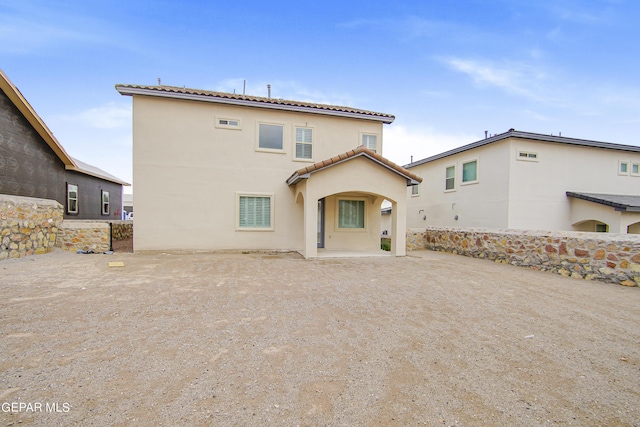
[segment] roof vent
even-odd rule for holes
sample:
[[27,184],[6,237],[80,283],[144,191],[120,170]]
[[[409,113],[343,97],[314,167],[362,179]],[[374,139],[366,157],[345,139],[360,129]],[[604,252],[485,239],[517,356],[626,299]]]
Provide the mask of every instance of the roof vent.
[[268,93],[268,97],[270,100],[271,96],[271,85],[269,84],[267,84]]

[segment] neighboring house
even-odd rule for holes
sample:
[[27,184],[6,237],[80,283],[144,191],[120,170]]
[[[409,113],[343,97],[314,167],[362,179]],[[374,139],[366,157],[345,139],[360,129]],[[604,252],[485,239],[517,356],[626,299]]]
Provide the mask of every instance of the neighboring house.
[[394,226],[392,254],[405,255],[406,187],[421,181],[415,175],[383,158],[383,124],[394,121],[391,115],[345,107],[165,86],[116,85],[118,92],[133,97],[133,159],[136,188],[136,228],[134,246],[136,250],[295,250],[312,259],[321,251],[371,251],[380,249],[380,207],[384,198],[392,202]]
[[133,194],[128,193],[124,193],[123,196],[123,211],[124,211],[128,214],[133,212],[134,207],[133,200]]
[[64,206],[64,219],[120,219],[122,206],[122,187],[129,184],[97,168],[70,157],[28,102],[0,69],[0,194],[56,200]]
[[417,186],[408,191],[408,211],[407,226],[417,228],[429,226],[551,230],[556,231],[594,231],[640,234],[640,147],[524,132],[512,130],[409,164],[406,168],[424,179],[425,184]]

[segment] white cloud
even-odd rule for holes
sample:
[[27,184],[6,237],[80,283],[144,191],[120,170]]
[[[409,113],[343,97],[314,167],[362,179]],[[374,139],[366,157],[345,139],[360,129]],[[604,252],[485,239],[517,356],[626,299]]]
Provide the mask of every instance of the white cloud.
[[410,163],[413,155],[413,161],[417,161],[481,139],[484,135],[476,135],[460,133],[442,133],[430,128],[419,128],[413,127],[409,129],[401,125],[396,124],[384,128],[384,138],[383,155],[390,160],[399,165],[404,165]]
[[131,127],[132,117],[132,112],[130,104],[123,105],[112,102],[105,105],[88,109],[75,114],[61,115],[56,116],[61,120],[68,122],[74,122],[83,127],[91,127],[99,129],[117,129]]

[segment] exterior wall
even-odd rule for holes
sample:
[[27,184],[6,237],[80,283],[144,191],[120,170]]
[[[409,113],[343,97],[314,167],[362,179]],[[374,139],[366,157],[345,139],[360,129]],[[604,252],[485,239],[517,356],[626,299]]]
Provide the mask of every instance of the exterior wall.
[[115,241],[128,239],[133,237],[133,221],[125,221],[119,220],[121,221],[110,221],[111,225],[111,232],[112,240]]
[[[199,250],[254,249],[301,250],[303,246],[303,212],[297,203],[295,191],[284,182],[295,170],[359,146],[361,132],[376,133],[382,145],[382,126],[380,122],[283,111],[202,102],[133,96],[134,136],[133,158],[136,189],[136,207],[134,243],[135,250]],[[273,195],[274,214],[272,231],[236,230],[238,193],[260,193]],[[284,124],[284,150],[278,153],[257,151],[258,122]],[[312,161],[295,161],[295,125],[312,127],[314,132]],[[239,130],[215,127],[217,118],[237,119],[242,123]]]
[[392,230],[392,221],[391,217],[392,217],[391,213],[384,213],[386,214],[381,214],[381,228],[382,232],[387,231],[387,235],[383,235],[383,237],[391,237],[393,233]]
[[[620,213],[611,208],[590,202],[576,203],[566,196],[566,191],[593,193],[632,195],[640,194],[640,176],[618,174],[619,160],[640,162],[640,153],[625,152],[614,150],[526,140],[518,138],[511,138],[509,205],[509,217],[508,228],[516,229],[573,230],[572,225],[577,222],[582,210],[592,213],[596,210],[603,216],[595,218],[585,218],[604,222],[610,225],[610,233],[626,233],[627,224],[622,225]],[[517,160],[517,154],[519,150],[537,153],[538,159],[534,162]]]
[[[66,170],[62,162],[2,91],[0,89],[0,194],[55,200],[63,206],[65,218],[86,219],[120,219],[122,207],[122,185],[73,171]],[[66,210],[66,182],[79,185],[79,215],[67,215]],[[110,192],[110,216],[101,215],[101,189]]]
[[609,233],[621,233],[638,234],[638,227],[640,224],[640,212],[623,212],[614,210],[612,207],[575,198],[569,198],[570,210],[570,217],[569,222],[575,231],[581,231],[596,232],[595,227],[596,221],[607,224],[609,227]]
[[[411,171],[423,177],[419,197],[413,197],[408,189],[408,227],[475,227],[563,231],[580,230],[580,226],[573,227],[579,217],[599,211],[602,216],[587,219],[602,221],[610,226],[610,232],[626,233],[628,226],[638,222],[637,215],[630,213],[622,214],[606,207],[598,208],[591,202],[575,203],[566,195],[566,191],[631,195],[637,194],[640,187],[640,176],[618,174],[619,161],[640,162],[640,153],[528,140],[520,138],[510,138],[411,168]],[[461,162],[478,157],[478,183],[465,186],[461,185]],[[456,164],[456,191],[445,192],[445,167]],[[538,155],[535,161],[518,160],[518,151],[534,152]],[[638,226],[631,226],[629,230],[634,231]]]
[[109,251],[111,247],[109,223],[97,221],[65,220],[60,227],[60,232],[56,244],[56,246],[62,249],[75,252],[80,250],[85,251],[91,250],[97,253]]
[[407,251],[424,250],[427,246],[427,234],[425,228],[409,228],[407,230],[406,247]]
[[11,258],[18,258],[34,254],[41,254],[48,253],[54,247],[63,215],[63,207],[58,203],[51,200],[14,196],[0,195],[0,260]]
[[483,258],[506,264],[529,267],[538,270],[548,271],[565,276],[579,279],[598,280],[629,286],[640,286],[640,236],[616,234],[565,232],[520,232],[508,230],[462,229],[428,228],[425,232],[427,241],[426,249],[449,252],[479,258]]
[[[408,210],[407,224],[409,228],[423,228],[428,226],[451,227],[473,227],[506,228],[508,224],[508,203],[509,181],[508,159],[510,151],[509,144],[504,141],[499,142],[411,168],[410,171],[422,177],[423,181],[419,186],[419,195],[412,198],[410,186],[407,190]],[[478,183],[462,184],[462,164],[473,159],[478,159]],[[455,164],[455,190],[445,191],[446,168]]]

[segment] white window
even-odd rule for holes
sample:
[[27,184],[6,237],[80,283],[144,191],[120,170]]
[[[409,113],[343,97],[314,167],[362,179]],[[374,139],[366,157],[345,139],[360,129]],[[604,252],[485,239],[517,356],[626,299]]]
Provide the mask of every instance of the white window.
[[362,138],[361,145],[362,145],[371,150],[374,152],[378,152],[377,135],[375,134],[366,134],[362,133]]
[[67,184],[67,214],[78,214],[79,211],[78,206],[78,185],[72,184]]
[[629,171],[629,162],[625,161],[619,161],[619,167],[618,174],[621,175],[628,175]]
[[538,155],[536,152],[522,151],[519,150],[517,153],[517,160],[526,161],[538,161]]
[[259,123],[258,136],[258,148],[264,150],[273,150],[282,151],[284,147],[284,126],[279,124],[273,124]]
[[451,191],[455,189],[455,166],[450,166],[446,168],[445,181],[445,191]]
[[420,195],[419,194],[419,186],[417,185],[412,185],[411,191],[411,195],[414,196]]
[[237,194],[237,210],[238,214],[237,221],[237,229],[246,230],[262,231],[267,230],[273,230],[274,226],[273,221],[273,217],[274,207],[272,194]]
[[365,229],[365,200],[338,200],[338,228],[343,229]]
[[631,166],[631,175],[634,176],[640,176],[640,163],[632,163]]
[[104,191],[101,191],[101,199],[102,211],[102,215],[109,215],[109,193],[110,192],[102,190]]
[[217,118],[216,119],[216,125],[214,125],[218,128],[230,129],[239,130],[241,129],[241,122],[239,119],[225,118],[219,117]]
[[296,143],[295,150],[295,157],[298,159],[312,159],[313,132],[313,128],[301,127],[295,127],[295,139]]
[[477,159],[472,161],[466,162],[462,164],[462,183],[473,183],[477,182],[478,178],[478,163]]

